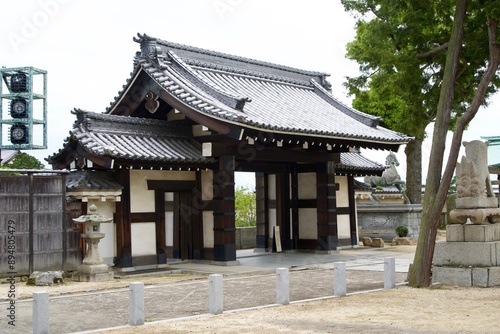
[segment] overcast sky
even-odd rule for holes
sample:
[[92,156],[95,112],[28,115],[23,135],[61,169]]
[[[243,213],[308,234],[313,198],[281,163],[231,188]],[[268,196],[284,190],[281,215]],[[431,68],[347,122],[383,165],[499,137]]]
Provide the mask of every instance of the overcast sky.
[[[48,71],[48,149],[27,152],[42,160],[60,149],[76,118],[70,112],[74,107],[102,113],[125,83],[132,69],[133,57],[140,46],[131,39],[139,32],[170,41],[305,69],[329,73],[333,94],[341,101],[351,104],[342,85],[346,76],[356,76],[358,65],[345,59],[345,44],[354,38],[354,19],[344,11],[340,1],[322,0],[196,0],[169,1],[165,0],[2,0],[2,19],[0,23],[0,66],[11,67],[31,66]],[[489,108],[481,110],[465,135],[465,140],[479,139],[483,136],[500,135],[498,128],[500,98],[497,93]],[[368,157],[380,163],[384,162],[387,152],[363,152]],[[405,170],[404,152],[401,148],[397,156],[402,164],[398,169],[404,178]],[[425,143],[424,154],[429,153],[430,143]],[[4,135],[3,144],[9,144]],[[427,167],[424,161],[424,174]]]

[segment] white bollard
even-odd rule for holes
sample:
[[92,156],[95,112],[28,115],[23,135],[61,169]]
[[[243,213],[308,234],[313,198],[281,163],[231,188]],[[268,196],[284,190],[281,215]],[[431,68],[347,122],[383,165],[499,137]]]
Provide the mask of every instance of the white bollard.
[[143,325],[145,321],[144,302],[144,283],[140,282],[134,282],[129,284],[129,326],[136,326]]
[[345,296],[347,294],[346,279],[345,262],[335,262],[333,265],[333,295],[337,297]]
[[33,295],[33,308],[32,312],[33,326],[33,334],[49,334],[49,296],[47,292],[33,292],[32,297]]
[[341,296],[345,296],[346,294],[346,264],[343,262],[335,262],[334,265],[334,296],[340,297]]
[[276,271],[276,304],[280,304],[284,305],[289,304],[289,269],[287,268],[277,268]]
[[396,284],[395,273],[395,258],[384,258],[384,289],[389,289],[394,288]]
[[209,313],[214,315],[223,313],[223,276],[220,274],[210,274],[209,277]]

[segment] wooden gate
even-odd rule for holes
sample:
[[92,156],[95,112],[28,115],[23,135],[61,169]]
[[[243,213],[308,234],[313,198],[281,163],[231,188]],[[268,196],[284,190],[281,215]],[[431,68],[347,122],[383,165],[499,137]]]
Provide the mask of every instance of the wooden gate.
[[28,275],[34,271],[65,270],[75,270],[81,262],[81,249],[79,241],[80,231],[76,229],[69,217],[79,214],[70,209],[66,214],[66,190],[65,174],[60,172],[56,174],[52,173],[29,172],[23,175],[0,175],[0,263],[4,264],[0,267],[0,275]]

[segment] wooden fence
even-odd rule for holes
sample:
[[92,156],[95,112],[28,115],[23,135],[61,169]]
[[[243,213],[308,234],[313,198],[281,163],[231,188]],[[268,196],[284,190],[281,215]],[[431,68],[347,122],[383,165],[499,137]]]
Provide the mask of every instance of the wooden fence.
[[66,174],[62,172],[51,173],[30,171],[17,175],[6,175],[0,171],[0,264],[0,276],[21,275],[28,275],[35,271],[64,270],[75,270],[82,260],[82,254],[80,242],[80,230],[76,228],[71,218],[81,215],[81,210],[78,206],[74,207],[70,204],[66,204]]

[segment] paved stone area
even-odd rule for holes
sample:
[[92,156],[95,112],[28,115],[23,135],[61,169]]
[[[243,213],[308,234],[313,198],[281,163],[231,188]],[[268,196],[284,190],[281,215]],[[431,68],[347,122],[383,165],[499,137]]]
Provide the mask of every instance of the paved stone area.
[[[170,269],[207,274],[219,273],[224,275],[224,310],[231,310],[275,303],[275,268],[290,268],[290,299],[294,301],[333,295],[333,263],[345,261],[347,269],[347,293],[383,288],[383,258],[392,257],[396,259],[396,282],[405,282],[409,264],[414,256],[411,246],[389,247],[376,249],[363,247],[337,251],[333,254],[275,253],[256,253],[241,250],[238,254],[239,266],[219,266],[202,263],[185,262],[172,265]],[[128,288],[93,293],[91,292],[50,298],[50,325],[51,333],[64,333],[79,332],[124,325],[128,323]],[[208,280],[196,280],[187,282],[152,285],[145,285],[145,306],[146,322],[208,313]],[[13,333],[31,333],[32,300],[23,300],[16,303],[17,323]],[[1,324],[2,332],[6,325]],[[141,282],[141,277],[137,277],[137,281]]]

